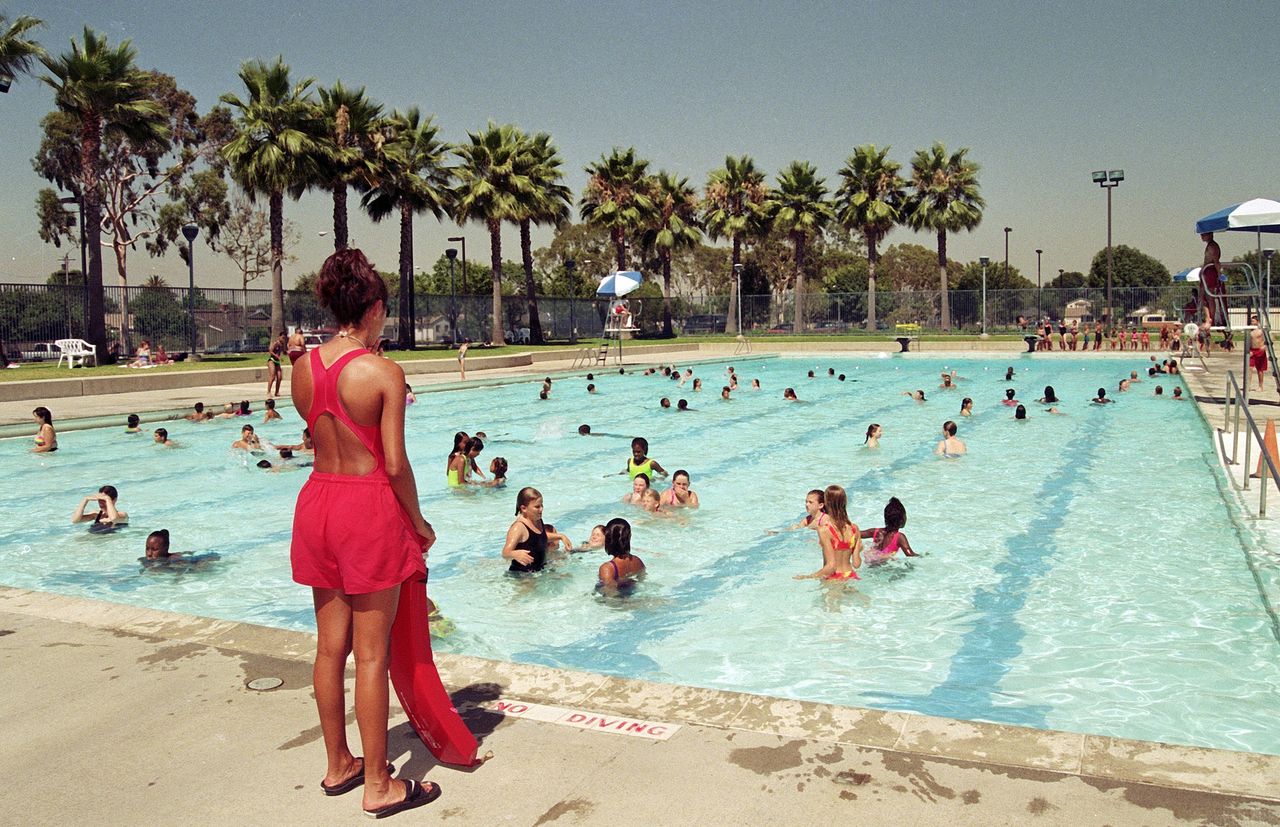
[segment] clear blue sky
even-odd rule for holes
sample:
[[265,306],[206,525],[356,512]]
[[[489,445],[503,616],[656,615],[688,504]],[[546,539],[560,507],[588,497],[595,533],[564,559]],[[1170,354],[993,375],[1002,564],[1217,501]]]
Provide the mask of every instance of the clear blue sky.
[[[1123,168],[1128,179],[1115,191],[1114,241],[1139,247],[1177,270],[1201,260],[1193,220],[1231,203],[1254,197],[1280,198],[1279,105],[1274,33],[1280,30],[1280,3],[1269,0],[1212,4],[1163,2],[1045,4],[884,2],[737,3],[495,2],[426,3],[378,0],[365,4],[235,1],[183,4],[156,0],[0,0],[8,17],[31,13],[49,24],[37,37],[56,53],[87,23],[115,41],[132,38],[142,66],[170,73],[207,108],[222,92],[242,90],[236,72],[241,60],[282,54],[297,76],[364,86],[389,108],[416,105],[435,116],[447,141],[494,120],[554,134],[576,193],[586,181],[581,168],[615,146],[635,146],[641,156],[700,185],[726,154],[750,153],[770,175],[795,158],[814,162],[835,190],[840,165],[858,143],[892,144],[892,156],[906,167],[914,150],[941,139],[949,148],[969,146],[988,206],[980,228],[949,240],[952,258],[1003,260],[1003,226],[1011,226],[1010,262],[1035,279],[1036,247],[1042,247],[1045,280],[1060,268],[1086,270],[1092,254],[1105,244],[1105,195],[1088,177],[1094,168]],[[43,280],[62,254],[35,236],[34,196],[43,183],[31,170],[40,119],[53,105],[49,88],[25,77],[0,102],[0,281]],[[319,192],[285,207],[303,237],[285,279],[317,267],[329,251],[330,202]],[[352,237],[383,269],[396,267],[397,222],[375,225],[354,216]],[[415,265],[428,268],[458,229],[423,216],[416,224]],[[153,273],[184,283],[185,267],[175,254],[158,261],[136,253],[130,271],[134,284]],[[236,271],[207,251],[197,257],[201,283],[233,285]],[[1252,249],[1254,237],[1230,233],[1221,239],[1227,257]],[[488,251],[482,226],[465,229],[473,260]],[[933,238],[896,229],[888,240],[933,245]],[[514,233],[507,235],[506,256],[517,256]]]

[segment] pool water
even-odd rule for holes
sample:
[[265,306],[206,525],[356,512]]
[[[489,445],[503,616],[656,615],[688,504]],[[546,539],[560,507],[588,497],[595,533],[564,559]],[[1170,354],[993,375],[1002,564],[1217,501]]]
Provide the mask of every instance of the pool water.
[[[541,380],[423,393],[407,413],[407,439],[427,517],[440,537],[430,556],[430,592],[454,627],[435,642],[444,651],[784,697],[1280,755],[1280,654],[1274,618],[1246,562],[1274,577],[1277,561],[1218,491],[1225,483],[1195,404],[1167,399],[1178,378],[1160,376],[1167,398],[1154,398],[1152,379],[1120,394],[1117,380],[1150,363],[1137,353],[1133,359],[1003,357],[1000,361],[952,356],[759,358],[732,361],[745,387],[720,401],[726,362],[695,365],[706,386],[700,394],[659,376],[601,371],[589,396],[583,373],[557,378],[551,400],[537,400]],[[294,629],[313,629],[309,591],[290,580],[288,552],[293,503],[307,472],[266,473],[229,448],[243,419],[168,426],[180,449],[164,449],[119,427],[63,433],[56,455],[28,455],[25,440],[0,443],[11,478],[0,494],[0,580],[10,585]],[[625,515],[650,572],[633,596],[608,598],[593,591],[603,552],[572,555],[534,577],[508,577],[500,551],[522,485],[536,485],[545,497],[545,520],[581,543],[596,524]],[[887,498],[897,495],[908,509],[907,536],[922,556],[865,568],[856,584],[793,579],[821,565],[816,535],[808,530],[771,533],[799,519],[806,491],[833,483],[847,487],[850,517],[862,527],[878,527]],[[647,436],[653,456],[670,471],[687,468],[704,507],[666,520],[618,502],[631,486],[622,471],[633,435]],[[491,435],[479,460],[509,459],[508,489],[455,491],[444,488],[446,458],[457,429]],[[67,522],[79,497],[107,482],[117,486],[133,524],[111,536],[93,536]],[[169,528],[174,550],[220,553],[202,572],[144,570],[138,563],[149,530]],[[955,419],[970,453],[953,461],[932,453],[945,419]],[[298,442],[301,425],[290,408],[282,422],[254,425],[269,442]],[[1030,419],[1019,423],[1001,402],[1008,386],[1029,406]],[[1049,415],[1035,401],[1050,383],[1065,415]],[[866,426],[883,425],[880,449],[862,448]],[[658,408],[663,395],[690,400],[689,413]],[[960,372],[958,390],[938,388],[942,369]],[[1100,385],[1118,402],[1103,407],[1087,403]],[[972,419],[957,416],[964,395],[976,402]],[[780,399],[786,386],[797,389],[799,404]],[[924,404],[901,394],[924,388]],[[578,436],[580,422],[602,436]]]

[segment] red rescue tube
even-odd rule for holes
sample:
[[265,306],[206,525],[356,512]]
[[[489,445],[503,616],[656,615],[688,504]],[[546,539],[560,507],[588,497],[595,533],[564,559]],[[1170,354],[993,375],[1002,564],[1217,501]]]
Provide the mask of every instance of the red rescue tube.
[[426,579],[414,577],[402,584],[397,613],[391,632],[390,677],[400,702],[416,732],[437,759],[443,763],[468,767],[477,765],[478,742],[460,717],[440,679],[432,657],[426,591]]

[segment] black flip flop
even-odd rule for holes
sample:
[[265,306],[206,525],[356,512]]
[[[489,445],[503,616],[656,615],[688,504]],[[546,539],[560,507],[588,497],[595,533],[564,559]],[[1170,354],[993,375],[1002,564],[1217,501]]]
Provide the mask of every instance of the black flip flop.
[[441,787],[432,781],[429,793],[420,783],[410,779],[404,779],[406,786],[406,796],[402,801],[374,810],[364,810],[365,815],[377,819],[384,818],[431,803],[441,795]]
[[[337,796],[342,795],[360,787],[364,782],[364,776],[363,757],[357,757],[356,760],[360,762],[360,770],[355,774],[346,780],[334,785],[327,785],[322,782],[320,786],[325,796]],[[388,762],[388,772],[394,772],[394,767]]]

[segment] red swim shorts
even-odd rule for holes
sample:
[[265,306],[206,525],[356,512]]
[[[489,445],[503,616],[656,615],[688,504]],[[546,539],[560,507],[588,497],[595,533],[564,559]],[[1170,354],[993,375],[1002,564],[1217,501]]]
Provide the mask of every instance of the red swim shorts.
[[346,594],[372,593],[400,584],[415,574],[426,574],[422,538],[414,531],[385,475],[354,476],[314,472],[300,492],[295,510],[291,548],[293,580],[305,586],[340,590]]
[[1268,359],[1267,354],[1264,348],[1250,348],[1249,364],[1253,369],[1264,372],[1268,369]]

